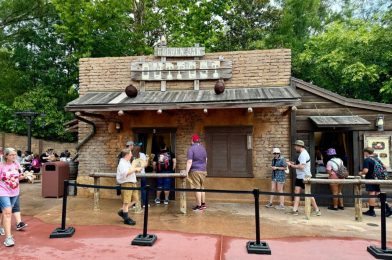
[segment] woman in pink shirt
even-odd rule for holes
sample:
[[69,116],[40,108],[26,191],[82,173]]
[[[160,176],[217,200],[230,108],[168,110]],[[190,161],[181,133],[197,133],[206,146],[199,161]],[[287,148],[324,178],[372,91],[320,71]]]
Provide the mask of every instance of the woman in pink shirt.
[[0,164],[0,207],[3,213],[3,224],[5,231],[6,238],[3,244],[8,247],[13,246],[15,242],[11,234],[11,224],[12,208],[18,198],[19,194],[19,180],[23,179],[22,170],[20,164],[16,160],[16,150],[12,148],[6,148],[4,151],[4,162]]
[[[343,161],[339,158],[337,156],[336,150],[333,148],[329,148],[326,152],[328,157],[328,161],[326,166],[326,170],[329,175],[328,178],[331,179],[339,179],[338,175],[337,177],[337,172],[340,166],[343,165]],[[344,210],[343,198],[333,198],[333,205],[329,206],[328,209],[331,210],[335,210],[335,211],[339,209]],[[341,184],[330,184],[330,189],[332,194],[335,195],[342,195],[342,191],[343,185]]]

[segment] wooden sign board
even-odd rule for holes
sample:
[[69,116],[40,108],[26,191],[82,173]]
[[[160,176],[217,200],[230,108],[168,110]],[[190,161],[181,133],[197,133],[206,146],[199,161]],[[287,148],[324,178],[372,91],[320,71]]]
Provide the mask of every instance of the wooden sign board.
[[168,61],[146,62],[133,62],[131,65],[131,79],[137,81],[159,81],[166,80],[164,81],[183,80],[200,80],[225,79],[231,78],[232,74],[232,62],[225,60],[192,60],[190,61]]
[[154,55],[158,57],[200,57],[205,55],[205,48],[203,47],[194,47],[180,48],[176,48],[170,47],[172,48],[164,47],[156,47],[154,50]]

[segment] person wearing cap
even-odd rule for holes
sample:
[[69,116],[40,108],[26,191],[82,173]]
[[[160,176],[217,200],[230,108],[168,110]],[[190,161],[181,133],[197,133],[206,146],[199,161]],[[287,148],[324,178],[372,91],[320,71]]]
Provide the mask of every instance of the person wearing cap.
[[[364,150],[364,158],[362,170],[360,171],[360,175],[366,179],[374,179],[374,173],[375,161],[376,159],[374,155],[374,149],[371,147],[366,147]],[[375,213],[374,209],[376,205],[376,199],[374,198],[370,198],[368,199],[369,205],[369,210],[363,213],[363,215],[372,216],[372,217],[376,217],[376,213]],[[380,192],[380,185],[372,184],[366,184],[365,186],[367,191],[369,195],[378,195]],[[382,164],[384,168],[385,168],[385,164]]]
[[[142,168],[137,168],[132,166],[130,161],[132,158],[132,151],[130,148],[126,148],[121,151],[122,157],[118,165],[117,170],[116,178],[117,182],[122,186],[120,187],[136,188],[137,186],[136,172],[140,172]],[[137,223],[129,217],[128,214],[129,207],[134,205],[135,203],[139,201],[139,194],[137,190],[122,190],[121,193],[122,203],[122,208],[118,211],[118,215],[123,219],[125,225],[134,225]]]
[[[336,150],[333,148],[329,148],[326,152],[328,161],[326,167],[326,172],[327,172],[329,176],[327,177],[330,179],[339,179],[338,175],[337,174],[338,171],[340,166],[343,165],[343,161],[339,158],[337,156]],[[343,198],[339,198],[335,197],[337,198],[333,198],[333,205],[328,207],[329,210],[333,210],[337,211],[339,209],[344,210]],[[341,184],[330,184],[330,189],[332,194],[335,195],[342,195],[342,191],[343,185]]]
[[[271,167],[272,171],[271,192],[275,192],[278,191],[279,193],[283,193],[283,190],[286,179],[286,173],[287,165],[286,160],[282,155],[281,157],[281,152],[279,148],[273,148],[272,152],[274,157],[272,161]],[[279,205],[274,208],[276,209],[285,209],[284,202],[284,196],[280,196],[280,203]],[[273,201],[274,195],[271,195],[270,198],[269,202],[264,206],[271,209],[273,206]]]
[[[203,145],[200,143],[200,139],[199,135],[195,134],[192,137],[192,142],[191,146],[188,150],[187,155],[187,161],[186,172],[188,176],[188,181],[192,189],[204,189],[204,185],[207,174],[207,152]],[[207,208],[206,203],[205,192],[195,192],[195,196],[197,205],[193,209],[194,212],[202,211]]]
[[[296,176],[294,193],[298,194],[302,192],[305,188],[304,179],[311,177],[311,160],[310,156],[305,147],[305,143],[301,140],[297,140],[294,145],[296,153],[300,153],[296,163],[292,162],[288,162],[288,166],[296,170]],[[290,214],[299,215],[298,210],[300,199],[300,197],[294,197],[294,203],[293,208]],[[312,197],[311,202],[314,209],[314,214],[317,216],[321,216],[321,212],[318,207],[314,197]]]

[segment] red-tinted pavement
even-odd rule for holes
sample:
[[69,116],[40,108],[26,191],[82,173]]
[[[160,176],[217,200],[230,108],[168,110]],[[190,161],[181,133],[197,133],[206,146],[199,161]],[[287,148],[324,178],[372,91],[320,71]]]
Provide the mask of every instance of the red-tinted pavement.
[[26,231],[13,233],[17,244],[12,248],[0,247],[0,259],[70,259],[74,260],[81,259],[168,259],[172,260],[179,259],[258,259],[310,259],[314,260],[331,259],[374,259],[366,252],[366,247],[372,243],[380,244],[378,242],[354,239],[314,238],[299,238],[271,239],[267,241],[272,249],[272,256],[248,255],[245,248],[246,239],[235,238],[213,235],[202,235],[163,231],[150,231],[158,236],[158,240],[153,247],[139,247],[130,245],[133,238],[142,231],[125,226],[75,226],[76,232],[72,238],[48,239],[49,235],[56,226],[44,223],[37,219],[26,217],[25,220],[29,225]]

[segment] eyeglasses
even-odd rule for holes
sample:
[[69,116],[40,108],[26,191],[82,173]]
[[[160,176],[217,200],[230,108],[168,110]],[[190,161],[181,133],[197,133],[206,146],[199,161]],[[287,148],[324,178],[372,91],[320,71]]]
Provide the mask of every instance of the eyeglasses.
[[275,155],[279,155],[281,153],[272,153]]

